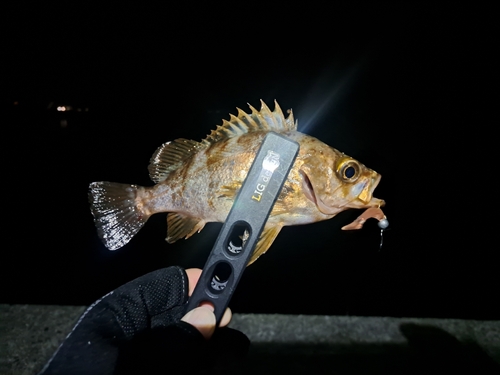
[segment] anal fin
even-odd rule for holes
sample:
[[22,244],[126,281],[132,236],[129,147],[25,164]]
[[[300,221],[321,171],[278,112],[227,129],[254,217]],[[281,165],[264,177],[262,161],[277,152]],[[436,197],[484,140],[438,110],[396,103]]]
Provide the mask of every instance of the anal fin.
[[201,219],[192,217],[178,213],[169,213],[167,216],[167,236],[166,241],[169,243],[173,243],[179,239],[183,238],[187,239],[197,232],[199,233],[205,226],[205,221]]
[[280,224],[275,225],[266,225],[261,235],[254,251],[247,266],[251,264],[256,261],[259,257],[267,251],[274,241],[279,233],[283,226]]

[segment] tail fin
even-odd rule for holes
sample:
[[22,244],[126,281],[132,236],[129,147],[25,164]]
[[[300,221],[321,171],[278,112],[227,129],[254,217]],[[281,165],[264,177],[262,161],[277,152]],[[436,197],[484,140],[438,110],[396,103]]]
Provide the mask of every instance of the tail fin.
[[115,250],[120,248],[129,242],[134,235],[139,231],[148,219],[150,215],[142,212],[136,205],[136,199],[138,192],[138,186],[132,185],[108,182],[92,182],[89,187],[89,200],[94,220],[99,236],[105,245],[110,250]]

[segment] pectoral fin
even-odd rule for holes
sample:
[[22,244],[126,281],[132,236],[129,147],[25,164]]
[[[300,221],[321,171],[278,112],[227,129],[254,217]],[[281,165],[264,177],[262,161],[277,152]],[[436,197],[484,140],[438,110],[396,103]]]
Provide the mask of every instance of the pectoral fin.
[[167,216],[167,223],[168,227],[167,232],[167,236],[166,241],[171,244],[181,238],[188,238],[198,231],[198,233],[205,227],[205,221],[198,218],[195,218],[177,213],[169,213]]
[[274,225],[265,227],[260,237],[256,247],[247,266],[251,264],[256,261],[259,257],[267,251],[272,244],[282,228],[282,224]]
[[218,198],[225,198],[229,199],[234,200],[242,185],[242,182],[237,180],[233,180],[230,185],[225,185],[220,188],[217,193]]

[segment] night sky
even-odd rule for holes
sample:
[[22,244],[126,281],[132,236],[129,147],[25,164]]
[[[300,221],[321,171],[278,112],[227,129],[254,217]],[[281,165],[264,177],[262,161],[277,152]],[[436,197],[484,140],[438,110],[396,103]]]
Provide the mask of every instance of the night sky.
[[[321,223],[283,229],[271,249],[246,271],[230,306],[236,312],[500,319],[497,303],[500,283],[498,245],[487,216],[477,211],[479,205],[493,209],[494,190],[486,145],[499,121],[491,116],[493,92],[494,52],[499,46],[491,41],[493,10],[461,6],[383,5],[373,2],[315,8],[290,6],[273,8],[252,3],[234,7],[149,5],[128,1],[116,6],[91,7],[83,4],[15,6],[4,12],[2,91],[4,221],[0,303],[88,304],[114,288],[145,273],[168,265],[202,268],[222,224],[208,224],[201,233],[171,245],[166,243],[166,214],[156,214],[130,243],[118,251],[108,251],[98,239],[86,197],[89,182],[105,180],[151,186],[147,169],[149,158],[160,144],[178,138],[200,140],[238,108],[248,109],[247,102],[258,108],[260,98],[271,106],[275,98],[283,109],[293,108],[301,130],[348,154],[383,175],[374,195],[388,202],[384,210],[391,224],[379,252],[380,229],[370,220],[361,231],[344,232],[339,229],[362,213],[353,209]],[[57,106],[72,105],[73,111],[57,112]]]

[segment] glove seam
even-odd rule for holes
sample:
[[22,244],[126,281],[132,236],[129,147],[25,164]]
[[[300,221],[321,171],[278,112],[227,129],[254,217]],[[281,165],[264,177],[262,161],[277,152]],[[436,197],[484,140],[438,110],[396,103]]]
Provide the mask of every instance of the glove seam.
[[84,319],[97,305],[110,295],[114,294],[114,290],[106,294],[102,297],[91,304],[80,317],[77,322],[73,327],[59,346],[52,356],[47,362],[40,372],[37,374],[43,374],[47,369],[60,351],[60,350]]

